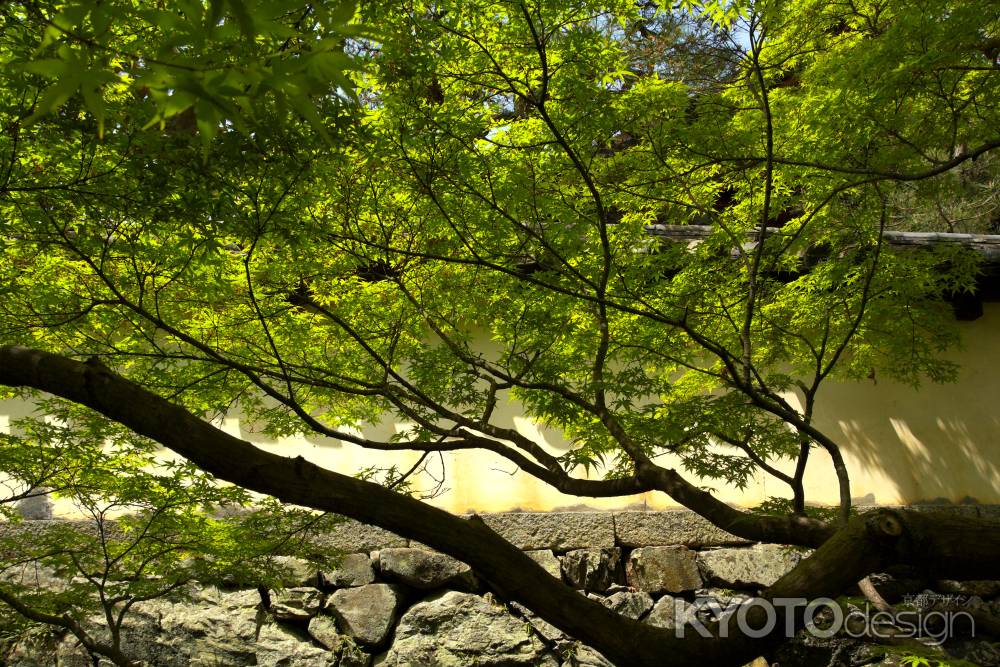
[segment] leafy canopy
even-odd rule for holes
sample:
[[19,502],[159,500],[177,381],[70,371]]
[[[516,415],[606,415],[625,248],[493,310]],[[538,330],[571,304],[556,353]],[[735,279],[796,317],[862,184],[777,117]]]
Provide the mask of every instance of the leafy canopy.
[[[741,487],[759,470],[785,481],[802,511],[802,479],[771,465],[790,458],[804,471],[810,449],[820,445],[839,461],[839,445],[811,421],[820,386],[829,378],[864,379],[874,373],[910,383],[953,379],[956,369],[939,355],[956,341],[945,296],[971,288],[976,261],[953,247],[906,253],[888,246],[882,234],[995,177],[998,18],[973,1],[827,3],[812,0],[704,5],[704,15],[629,2],[312,3],[232,2],[179,2],[153,10],[126,2],[16,5],[5,9],[0,99],[2,181],[0,334],[3,340],[91,358],[207,416],[235,407],[271,435],[317,432],[378,449],[488,448],[562,490],[602,495],[658,486],[643,471],[668,452],[698,476]],[[494,417],[495,405],[510,398],[569,438],[574,448],[557,459]],[[371,440],[355,430],[389,415],[410,426],[390,442]],[[711,226],[696,245],[671,240],[672,224]],[[633,484],[576,485],[579,465]],[[845,503],[850,483],[839,465]],[[989,214],[968,223],[989,226]]]
[[[0,340],[91,360],[209,418],[236,409],[270,436],[315,432],[376,449],[422,451],[413,469],[383,471],[382,482],[407,493],[430,454],[461,448],[488,448],[565,493],[612,496],[659,489],[716,521],[728,511],[657,460],[668,453],[701,479],[741,487],[761,471],[788,485],[792,500],[765,508],[805,513],[803,477],[813,447],[828,451],[840,477],[841,519],[849,512],[850,484],[837,441],[812,423],[823,382],[886,376],[911,384],[954,379],[956,369],[939,355],[956,341],[946,297],[973,287],[977,262],[956,246],[905,252],[887,243],[883,232],[902,229],[996,231],[1000,16],[974,0],[685,2],[675,11],[650,2],[315,2],[297,5],[269,0],[76,1],[7,3],[0,16]],[[52,598],[21,587],[0,593],[49,614],[104,607],[112,630],[134,600],[168,593],[188,578],[237,570],[275,550],[249,539],[315,520],[277,507],[250,528],[211,516],[211,505],[251,500],[183,463],[156,467],[152,445],[85,412],[43,402],[61,421],[29,420],[0,447],[10,492],[0,505],[53,488],[102,526],[113,508],[132,511],[114,540],[60,534],[21,556],[5,548],[7,569],[35,561],[85,580]],[[495,417],[497,404],[510,399],[569,439],[573,447],[558,458]],[[397,437],[378,442],[357,429],[389,417],[408,425]]]

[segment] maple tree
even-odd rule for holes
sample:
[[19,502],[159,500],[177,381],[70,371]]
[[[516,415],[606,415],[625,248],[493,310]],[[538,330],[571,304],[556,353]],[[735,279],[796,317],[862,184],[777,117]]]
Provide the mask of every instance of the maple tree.
[[[563,492],[588,497],[660,491],[737,536],[819,549],[766,594],[833,595],[880,566],[902,559],[962,577],[984,573],[997,547],[988,539],[958,548],[982,527],[963,519],[934,520],[901,511],[851,519],[850,481],[839,443],[812,422],[822,384],[881,375],[912,384],[953,379],[956,369],[940,355],[957,340],[947,296],[974,287],[976,257],[951,245],[907,253],[884,244],[884,232],[907,213],[962,200],[956,181],[992,178],[998,116],[997,17],[974,2],[853,2],[691,3],[671,12],[650,3],[313,3],[295,8],[261,2],[179,2],[152,11],[127,2],[12,5],[3,10],[0,164],[2,279],[0,384],[37,389],[83,405],[180,454],[220,479],[300,505],[362,518],[468,561],[496,589],[624,664],[663,664],[711,654],[736,663],[763,650],[746,637],[683,640],[617,616],[556,582],[480,523],[455,518],[407,496],[398,469],[366,481],[262,452],[200,420],[236,406],[271,436],[318,433],[378,450],[488,449]],[[739,487],[760,471],[788,486],[786,511],[768,514],[735,510],[698,487],[693,476]],[[838,474],[841,507],[831,521],[807,515],[802,476],[816,447],[826,451]],[[561,457],[495,420],[495,405],[511,398],[574,445]],[[707,225],[712,229],[695,247],[660,238],[662,225]],[[410,425],[396,440],[376,441],[356,429],[388,417]],[[664,453],[675,457],[683,471],[657,464]]]

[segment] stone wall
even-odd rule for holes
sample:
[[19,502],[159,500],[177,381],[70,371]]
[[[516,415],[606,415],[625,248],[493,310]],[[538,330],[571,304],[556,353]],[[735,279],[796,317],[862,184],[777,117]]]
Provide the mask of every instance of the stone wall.
[[[258,590],[191,586],[184,598],[136,604],[124,633],[124,646],[147,664],[164,667],[238,665],[298,667],[392,665],[540,665],[556,667],[609,665],[597,652],[567,636],[517,604],[496,600],[467,565],[389,532],[349,521],[323,537],[325,547],[345,553],[337,570],[317,572],[303,561],[289,560],[294,578],[287,588],[270,592],[270,609],[265,609]],[[526,552],[555,577],[622,614],[667,629],[699,612],[692,602],[707,596],[722,601],[749,596],[768,586],[808,554],[804,550],[776,545],[753,545],[720,530],[688,511],[597,513],[518,513],[481,515],[489,526]],[[881,575],[874,580],[885,597],[894,603],[908,593],[946,594],[972,607],[1000,615],[1000,582],[937,582]],[[778,658],[781,665],[899,664],[865,643],[836,637],[822,641],[803,639],[787,646]],[[85,667],[93,664],[70,637],[43,640],[24,636],[8,648],[3,664],[15,667],[62,665]],[[1000,664],[1000,652],[991,642],[957,640],[948,649],[977,664]],[[996,508],[958,507],[954,511],[996,515]],[[16,530],[44,530],[46,521],[21,524]]]

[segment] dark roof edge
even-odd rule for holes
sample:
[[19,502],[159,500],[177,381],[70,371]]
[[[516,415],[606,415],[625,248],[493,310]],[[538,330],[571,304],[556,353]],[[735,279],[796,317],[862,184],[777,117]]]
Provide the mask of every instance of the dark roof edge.
[[[926,246],[938,244],[958,244],[969,248],[978,253],[991,262],[1000,262],[1000,235],[962,233],[920,232],[887,230],[882,235],[889,244],[896,246]],[[684,241],[694,241],[703,240],[713,233],[714,226],[653,224],[645,227],[650,235]],[[779,235],[789,235],[779,227],[767,227],[768,236]],[[750,229],[745,232],[748,240],[753,241],[759,229]]]

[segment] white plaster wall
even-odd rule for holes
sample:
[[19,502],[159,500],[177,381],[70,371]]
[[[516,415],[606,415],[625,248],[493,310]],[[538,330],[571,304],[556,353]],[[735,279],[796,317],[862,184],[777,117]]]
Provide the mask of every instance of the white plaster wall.
[[[926,384],[918,390],[881,380],[826,385],[818,395],[816,425],[841,443],[851,474],[853,496],[884,505],[940,498],[956,501],[968,496],[984,503],[1000,503],[1000,304],[987,304],[985,315],[977,321],[961,324],[965,348],[950,355],[962,367],[957,384],[941,385]],[[563,495],[515,468],[513,464],[488,451],[447,452],[429,465],[435,474],[445,474],[444,492],[429,502],[450,511],[548,510],[582,505],[603,510],[638,504],[658,509],[676,506],[665,494],[651,493],[612,499],[583,498]],[[226,418],[221,428],[271,451],[289,456],[301,455],[318,464],[351,475],[365,467],[396,465],[405,470],[417,460],[418,454],[375,452],[325,437],[302,437],[271,441],[252,431],[237,418]],[[807,500],[831,505],[837,502],[837,483],[827,454],[814,449],[806,476]],[[497,409],[498,425],[511,427],[536,440],[553,454],[564,453],[568,445],[555,430],[539,427],[520,415],[516,405],[508,402]],[[786,487],[777,480],[760,477],[743,491],[688,477],[693,483],[713,488],[723,501],[749,507],[773,495],[787,495]],[[0,429],[6,429],[10,418],[26,415],[31,409],[20,402],[0,402]],[[385,438],[400,425],[386,424],[366,432],[374,438]],[[56,514],[72,514],[72,508],[57,503]],[[418,488],[432,488],[432,480],[419,481]],[[669,467],[668,457],[657,459]]]

